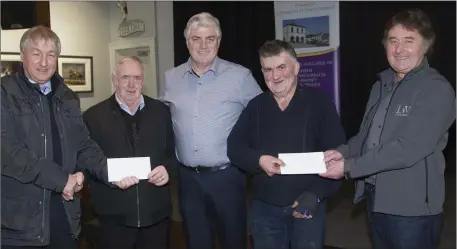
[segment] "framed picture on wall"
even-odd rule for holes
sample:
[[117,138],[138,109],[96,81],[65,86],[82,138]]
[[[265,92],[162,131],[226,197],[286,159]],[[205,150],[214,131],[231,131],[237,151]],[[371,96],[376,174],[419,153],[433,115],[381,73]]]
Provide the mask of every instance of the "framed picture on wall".
[[58,71],[60,75],[64,78],[64,83],[71,89],[75,92],[80,93],[84,93],[93,92],[93,56],[72,56],[60,55],[58,61]]
[[7,52],[2,52],[1,55],[1,65],[0,69],[1,73],[1,77],[8,75],[13,74],[17,72],[21,66],[20,54],[19,53]]

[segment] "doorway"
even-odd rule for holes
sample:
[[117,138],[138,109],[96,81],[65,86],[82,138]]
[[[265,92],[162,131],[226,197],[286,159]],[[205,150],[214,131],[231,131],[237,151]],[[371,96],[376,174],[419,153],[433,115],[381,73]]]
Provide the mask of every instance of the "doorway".
[[[109,43],[110,63],[110,67],[112,71],[117,61],[123,56],[135,56],[139,58],[144,65],[144,72],[145,76],[144,83],[143,94],[152,98],[157,98],[158,93],[157,70],[155,41],[154,36],[150,38],[141,38],[117,41]],[[112,92],[114,92],[113,86],[111,88]]]

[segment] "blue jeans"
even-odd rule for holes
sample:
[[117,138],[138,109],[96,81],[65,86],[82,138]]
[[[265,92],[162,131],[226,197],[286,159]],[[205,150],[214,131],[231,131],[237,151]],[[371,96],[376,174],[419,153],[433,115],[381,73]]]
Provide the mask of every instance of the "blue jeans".
[[367,220],[368,229],[370,233],[374,249],[435,249],[438,247],[442,221],[442,214],[426,216],[402,216],[373,212],[374,195],[375,191],[375,186],[366,183],[365,188]]
[[304,248],[302,249],[323,248],[325,239],[326,202],[322,202],[317,209],[312,219],[297,219],[292,216],[293,210],[291,206],[281,207],[276,206],[257,200],[253,200],[252,205],[252,220],[251,231],[253,239],[253,243],[254,249],[286,249],[290,248],[297,249]]

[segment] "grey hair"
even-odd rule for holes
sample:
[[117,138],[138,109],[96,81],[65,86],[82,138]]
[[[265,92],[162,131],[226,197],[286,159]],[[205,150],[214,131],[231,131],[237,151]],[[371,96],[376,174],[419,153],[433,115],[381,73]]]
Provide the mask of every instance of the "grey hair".
[[61,44],[60,39],[56,33],[49,28],[41,25],[38,25],[27,30],[22,36],[20,42],[20,51],[22,54],[30,41],[36,42],[37,40],[41,40],[50,41],[54,44],[57,50],[57,55],[60,55],[61,51]]
[[207,27],[213,25],[215,25],[218,38],[220,40],[222,36],[222,32],[220,26],[219,20],[208,12],[202,12],[191,17],[187,23],[186,27],[184,31],[184,36],[186,40],[189,38],[190,31],[193,29],[200,27]]
[[123,64],[128,61],[134,61],[140,64],[144,72],[144,65],[143,63],[138,57],[134,56],[123,56],[117,61],[114,67],[112,72],[112,76],[116,76],[116,72],[119,66]]

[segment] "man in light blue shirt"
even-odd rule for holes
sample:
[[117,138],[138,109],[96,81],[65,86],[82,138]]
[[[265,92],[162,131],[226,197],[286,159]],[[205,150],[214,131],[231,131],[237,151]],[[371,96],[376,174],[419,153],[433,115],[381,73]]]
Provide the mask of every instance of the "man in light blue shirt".
[[170,105],[175,136],[177,157],[180,162],[180,206],[187,234],[188,248],[193,249],[205,249],[214,248],[214,231],[217,229],[222,248],[227,249],[247,248],[247,236],[245,200],[245,174],[232,166],[227,156],[227,137],[242,111],[251,99],[262,92],[249,69],[242,66],[222,59],[217,56],[221,38],[221,32],[218,19],[207,13],[200,13],[190,18],[184,33],[190,54],[189,60],[181,65],[166,72],[165,77],[165,88],[162,99]]

